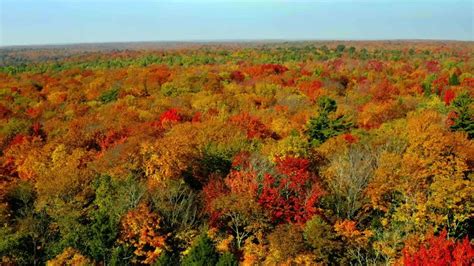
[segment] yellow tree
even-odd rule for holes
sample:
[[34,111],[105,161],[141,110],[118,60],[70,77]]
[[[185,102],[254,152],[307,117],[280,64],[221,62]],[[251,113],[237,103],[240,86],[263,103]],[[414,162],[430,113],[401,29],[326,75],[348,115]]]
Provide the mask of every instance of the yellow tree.
[[460,224],[466,221],[473,212],[472,197],[474,190],[472,177],[468,163],[472,160],[474,147],[472,141],[468,140],[466,135],[458,132],[450,132],[444,125],[442,116],[435,111],[427,110],[422,112],[410,114],[407,120],[406,129],[407,148],[396,151],[384,151],[379,160],[379,165],[375,172],[375,176],[367,191],[374,207],[386,211],[392,207],[391,203],[397,202],[399,204],[392,217],[396,221],[401,222],[408,226],[407,230],[418,232],[423,232],[432,226],[438,227],[447,226],[449,230],[455,232]]
[[122,220],[122,233],[119,242],[134,248],[134,252],[135,258],[131,260],[135,263],[151,264],[163,253],[166,248],[166,235],[162,235],[160,224],[161,218],[150,210],[148,206],[144,204],[140,204],[137,208],[128,212]]

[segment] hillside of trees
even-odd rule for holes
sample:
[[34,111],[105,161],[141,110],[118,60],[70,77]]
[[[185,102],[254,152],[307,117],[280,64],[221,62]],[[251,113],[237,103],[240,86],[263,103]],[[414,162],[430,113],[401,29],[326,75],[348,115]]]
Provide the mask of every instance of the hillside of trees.
[[0,48],[0,265],[401,265],[472,265],[474,261],[474,42],[279,42],[271,43],[176,44],[160,47],[149,45],[109,47]]

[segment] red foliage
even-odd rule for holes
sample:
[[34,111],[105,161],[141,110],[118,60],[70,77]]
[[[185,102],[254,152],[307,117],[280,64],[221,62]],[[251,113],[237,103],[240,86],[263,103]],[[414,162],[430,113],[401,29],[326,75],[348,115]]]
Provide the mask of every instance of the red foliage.
[[231,71],[230,77],[232,80],[239,83],[245,80],[245,78],[244,74],[240,71],[233,71],[232,73]]
[[438,62],[433,60],[431,61],[426,62],[426,67],[429,72],[436,72],[440,70],[440,67]]
[[448,116],[446,120],[446,126],[449,127],[453,126],[455,124],[455,120],[460,116],[454,111],[450,111],[452,112],[448,113]]
[[104,151],[113,146],[117,144],[124,143],[127,138],[128,133],[124,131],[118,132],[113,130],[109,130],[106,134],[100,137],[99,136],[98,144],[100,148],[101,151]]
[[285,72],[288,71],[288,68],[282,65],[276,64],[265,64],[261,66],[262,70],[266,73],[275,74],[280,74]]
[[381,61],[375,60],[370,60],[368,63],[368,69],[373,70],[377,72],[381,72],[383,69],[383,63]]
[[450,104],[455,97],[456,96],[454,91],[450,89],[449,89],[445,91],[444,97],[444,101],[446,105],[450,105]]
[[385,101],[389,100],[394,96],[399,94],[399,92],[396,87],[391,84],[388,80],[383,80],[383,81],[375,86],[371,91],[374,100],[377,101]]
[[159,122],[161,126],[165,126],[167,124],[173,124],[181,121],[182,119],[177,110],[178,109],[172,108],[160,115]]
[[462,86],[470,88],[474,88],[474,78],[467,77],[462,80],[461,85]]
[[447,76],[442,76],[433,81],[433,86],[436,91],[435,92],[439,95],[441,95],[441,93],[446,86],[448,86],[449,83],[448,78]]
[[322,82],[318,80],[315,80],[311,82],[306,82],[301,84],[300,87],[300,91],[302,92],[312,100],[314,100],[320,95],[321,91],[322,90],[320,90],[323,85],[323,83]]
[[171,75],[171,71],[165,66],[161,66],[152,69],[149,71],[149,75],[148,77],[150,81],[158,83],[160,85],[168,81]]
[[11,146],[20,145],[25,143],[28,142],[29,139],[28,136],[26,136],[22,134],[19,134],[12,138],[12,139],[9,144],[9,146]]
[[305,69],[301,69],[300,72],[301,75],[304,76],[310,76],[313,74],[311,72]]
[[265,174],[263,182],[263,188],[258,200],[260,205],[270,212],[273,221],[279,223],[283,222],[304,223],[314,215],[317,211],[315,204],[319,199],[323,192],[317,183],[316,176],[309,172],[309,161],[305,159],[291,157],[277,158],[277,169],[280,175],[274,176],[269,174]]
[[268,75],[281,74],[289,70],[288,69],[288,68],[282,65],[276,64],[262,64],[264,65],[248,67],[245,71],[249,76],[255,77],[264,75]]
[[462,241],[454,242],[453,240],[447,239],[447,233],[444,229],[438,237],[434,236],[428,238],[424,244],[419,249],[412,253],[406,248],[402,251],[403,255],[403,261],[404,265],[413,266],[431,265],[440,266],[456,265],[465,266],[473,265],[474,259],[474,249],[466,236]]
[[349,133],[345,134],[344,133],[343,137],[346,142],[350,144],[357,143],[359,139],[355,136]]
[[38,122],[37,122],[33,124],[31,130],[32,128],[33,135],[36,136],[40,136],[42,133],[42,125]]
[[344,66],[344,60],[339,58],[340,59],[336,59],[331,62],[329,62],[328,66],[332,69],[338,71],[342,70],[342,69]]
[[261,138],[261,139],[269,137],[272,135],[271,131],[267,129],[267,127],[256,117],[250,115],[250,114],[246,113],[242,113],[234,116],[230,118],[230,122],[233,124],[246,131],[247,135],[247,137],[251,139],[256,138]]
[[289,108],[288,106],[284,105],[275,105],[275,111],[280,112],[287,112]]
[[211,226],[217,226],[220,218],[221,214],[212,207],[213,201],[220,196],[225,194],[229,191],[222,180],[223,179],[214,178],[209,181],[203,189],[203,194],[204,210],[209,214]]
[[192,118],[191,121],[194,123],[201,122],[201,118],[202,116],[201,112],[196,112]]
[[8,108],[3,105],[0,104],[0,119],[3,119],[8,117],[8,116],[11,112]]
[[41,109],[39,108],[29,108],[26,110],[26,114],[31,118],[37,118],[41,113]]
[[241,152],[236,155],[235,156],[232,162],[232,167],[238,169],[249,168],[250,166],[250,153],[248,152]]

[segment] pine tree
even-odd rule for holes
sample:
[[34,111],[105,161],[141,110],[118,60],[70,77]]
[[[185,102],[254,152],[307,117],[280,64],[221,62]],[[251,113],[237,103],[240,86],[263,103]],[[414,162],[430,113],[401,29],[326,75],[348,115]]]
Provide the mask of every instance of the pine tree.
[[218,254],[216,251],[211,239],[205,234],[202,234],[198,239],[187,255],[183,260],[182,263],[183,266],[213,266],[217,264],[218,258]]

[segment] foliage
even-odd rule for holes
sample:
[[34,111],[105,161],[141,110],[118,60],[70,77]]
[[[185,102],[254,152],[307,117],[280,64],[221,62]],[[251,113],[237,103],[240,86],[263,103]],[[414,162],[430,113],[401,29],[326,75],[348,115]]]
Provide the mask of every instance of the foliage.
[[315,117],[312,117],[309,121],[307,128],[307,134],[310,140],[313,145],[318,145],[324,142],[328,139],[332,137],[336,136],[349,130],[352,124],[344,115],[340,115],[333,119],[328,116],[336,111],[337,107],[335,100],[325,97],[323,97],[318,100],[319,112],[319,116]]
[[[95,52],[88,52],[79,47],[3,49],[0,73],[0,265],[82,264],[113,265],[144,264],[167,265],[336,265],[441,264],[454,264],[472,253],[473,211],[473,86],[472,42],[296,42],[219,44],[168,44],[158,47],[134,44],[129,47],[90,47]],[[433,238],[431,232],[447,231]]]
[[473,107],[474,101],[471,96],[467,93],[463,93],[456,97],[451,103],[454,109],[453,117],[451,118],[452,122],[451,129],[456,130],[468,132],[467,133],[470,139],[474,138],[474,109]]
[[166,248],[166,236],[160,232],[160,218],[155,214],[150,212],[149,208],[145,205],[141,204],[134,210],[128,212],[125,216],[121,223],[122,229],[120,240],[120,242],[135,249],[134,252],[135,259],[132,260],[132,262],[151,264],[163,253]]
[[430,236],[418,249],[411,252],[406,247],[403,251],[403,261],[404,265],[471,265],[474,259],[474,247],[469,241],[467,237],[459,241],[455,241],[451,239],[447,238],[447,231],[443,230],[438,236]]
[[219,258],[211,239],[205,234],[202,234],[196,241],[193,246],[189,251],[187,255],[183,258],[182,265],[195,265],[199,266],[200,265],[204,266],[205,265],[214,265],[218,262]]

